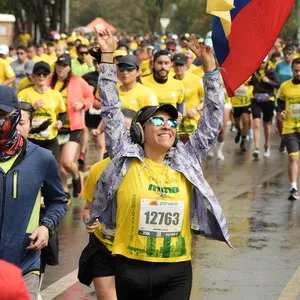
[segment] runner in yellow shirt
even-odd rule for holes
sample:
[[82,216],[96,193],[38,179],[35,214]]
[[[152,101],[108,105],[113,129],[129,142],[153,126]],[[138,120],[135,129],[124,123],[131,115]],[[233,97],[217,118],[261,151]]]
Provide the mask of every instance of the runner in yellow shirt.
[[202,81],[198,76],[194,75],[187,70],[187,57],[183,54],[175,54],[173,58],[173,62],[175,73],[175,79],[180,80],[183,84],[185,89],[184,92],[184,116],[182,121],[180,125],[180,135],[190,134],[197,128],[197,124],[199,119],[201,115],[201,104],[204,98],[204,91]]
[[154,54],[153,61],[153,74],[146,76],[142,78],[142,83],[146,86],[154,90],[158,99],[159,104],[170,104],[177,108],[181,114],[183,111],[184,87],[181,81],[175,79],[169,76],[169,72],[172,66],[172,60],[171,56],[169,52],[165,50],[160,50]]
[[15,73],[14,72],[8,61],[6,60],[9,50],[8,46],[2,44],[1,46],[0,44],[0,84],[5,85],[9,85],[15,81],[16,79]]
[[[235,126],[237,130],[237,134],[235,138],[235,143],[240,143],[240,148],[242,152],[247,152],[246,138],[248,133],[250,129],[251,119],[251,100],[253,97],[253,87],[248,85],[242,84],[234,93],[234,95],[231,99],[231,103],[233,108],[233,114]],[[242,122],[242,127],[240,126]]]
[[60,93],[47,87],[47,81],[50,74],[50,65],[42,61],[35,64],[32,73],[35,86],[24,89],[17,95],[21,101],[30,103],[35,109],[32,122],[33,128],[39,126],[46,121],[50,120],[51,124],[47,129],[37,134],[32,135],[30,134],[28,138],[34,143],[51,151],[56,158],[58,157],[59,147],[57,139],[58,130],[62,127],[66,112],[66,107]]
[[282,117],[283,123],[282,138],[287,149],[288,155],[288,171],[290,183],[290,191],[288,199],[291,200],[296,200],[300,199],[297,186],[298,168],[298,159],[300,147],[300,58],[295,58],[292,63],[293,78],[283,83],[280,88],[277,101],[278,105],[278,111]]
[[128,55],[121,57],[117,66],[118,77],[121,83],[121,84],[117,86],[123,109],[124,108],[128,108],[137,111],[144,106],[151,105],[158,105],[157,97],[154,91],[138,82],[140,74],[140,65],[139,61],[137,57],[133,55]]

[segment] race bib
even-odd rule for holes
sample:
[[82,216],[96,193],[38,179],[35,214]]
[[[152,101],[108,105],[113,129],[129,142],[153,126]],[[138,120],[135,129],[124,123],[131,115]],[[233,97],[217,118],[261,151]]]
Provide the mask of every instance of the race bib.
[[68,141],[69,143],[70,135],[71,134],[58,134],[57,137],[58,143],[59,145],[63,145],[67,143]]
[[167,200],[141,199],[140,213],[139,218],[139,225],[138,234],[140,235],[154,237],[174,237],[179,236],[181,232],[184,213],[184,201],[180,200],[174,201]]
[[[50,134],[50,126],[52,125],[49,125],[47,129],[38,133],[35,133],[34,136],[44,137],[45,138],[49,138]],[[38,127],[44,122],[48,120],[48,119],[39,118],[37,119],[34,118],[32,121],[32,127],[34,128]]]
[[298,103],[294,104],[290,104],[290,114],[292,119],[299,119],[300,117],[300,104]]
[[115,230],[107,228],[104,224],[100,224],[102,225],[102,234],[103,238],[104,238],[113,242],[114,241],[115,231]]

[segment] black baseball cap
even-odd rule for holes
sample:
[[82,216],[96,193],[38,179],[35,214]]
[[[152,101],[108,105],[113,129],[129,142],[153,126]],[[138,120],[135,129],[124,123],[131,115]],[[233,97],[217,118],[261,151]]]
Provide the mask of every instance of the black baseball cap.
[[63,54],[59,56],[56,62],[57,64],[59,63],[63,63],[63,64],[71,66],[71,57],[67,54]]
[[136,117],[136,122],[140,123],[143,126],[150,117],[155,113],[159,111],[163,111],[169,114],[171,118],[177,119],[178,117],[178,112],[176,108],[173,105],[169,104],[162,104],[164,105],[154,106],[147,106],[143,107],[140,111],[137,112],[138,115]]
[[118,66],[119,65],[127,65],[135,67],[138,69],[139,69],[140,65],[139,58],[138,60],[137,56],[133,55],[124,55],[126,56],[122,56],[119,60]]
[[35,63],[32,71],[33,74],[37,73],[42,70],[46,70],[46,72],[50,74],[51,70],[50,72],[50,67],[48,63],[44,61],[40,61]]
[[0,85],[0,109],[8,113],[12,112],[14,108],[18,109],[19,107],[19,102],[15,92],[9,87],[4,85]]
[[168,56],[172,62],[172,57],[171,53],[167,50],[160,50],[156,51],[153,55],[153,59],[154,63],[156,61],[158,57],[163,56]]
[[173,62],[176,64],[181,65],[183,65],[187,63],[187,57],[183,54],[175,54],[173,58]]

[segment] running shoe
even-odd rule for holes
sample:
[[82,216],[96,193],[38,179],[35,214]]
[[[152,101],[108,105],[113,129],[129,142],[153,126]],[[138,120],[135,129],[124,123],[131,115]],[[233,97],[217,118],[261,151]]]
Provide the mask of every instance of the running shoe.
[[237,145],[240,141],[241,135],[241,130],[239,129],[237,129],[237,133],[235,138],[235,142]]
[[81,172],[78,173],[78,178],[76,179],[72,179],[73,191],[73,197],[76,198],[80,197],[83,189],[83,176]]
[[82,166],[84,165],[85,161],[85,153],[80,153],[78,160],[77,160],[79,165]]
[[259,149],[255,149],[252,155],[255,159],[258,159],[259,157]]
[[264,151],[264,157],[270,157],[270,146],[265,146]]
[[300,198],[298,191],[294,188],[290,191],[290,193],[288,199],[289,200],[299,200]]
[[246,143],[246,139],[244,139],[246,138],[242,139],[240,144],[240,148],[242,152],[246,152],[247,150]]
[[216,153],[217,159],[220,160],[224,160],[224,156],[221,150],[218,150]]
[[286,148],[283,140],[282,139],[279,147],[279,151],[282,153],[285,153],[286,152]]

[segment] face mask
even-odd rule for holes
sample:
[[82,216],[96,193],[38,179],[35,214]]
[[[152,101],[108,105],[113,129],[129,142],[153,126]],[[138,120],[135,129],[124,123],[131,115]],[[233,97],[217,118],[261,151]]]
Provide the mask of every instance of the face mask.
[[17,133],[17,125],[20,121],[21,115],[20,111],[18,111],[13,114],[4,118],[0,118],[0,161],[5,161],[9,159],[13,156],[20,151],[24,144],[24,139],[18,134]]

